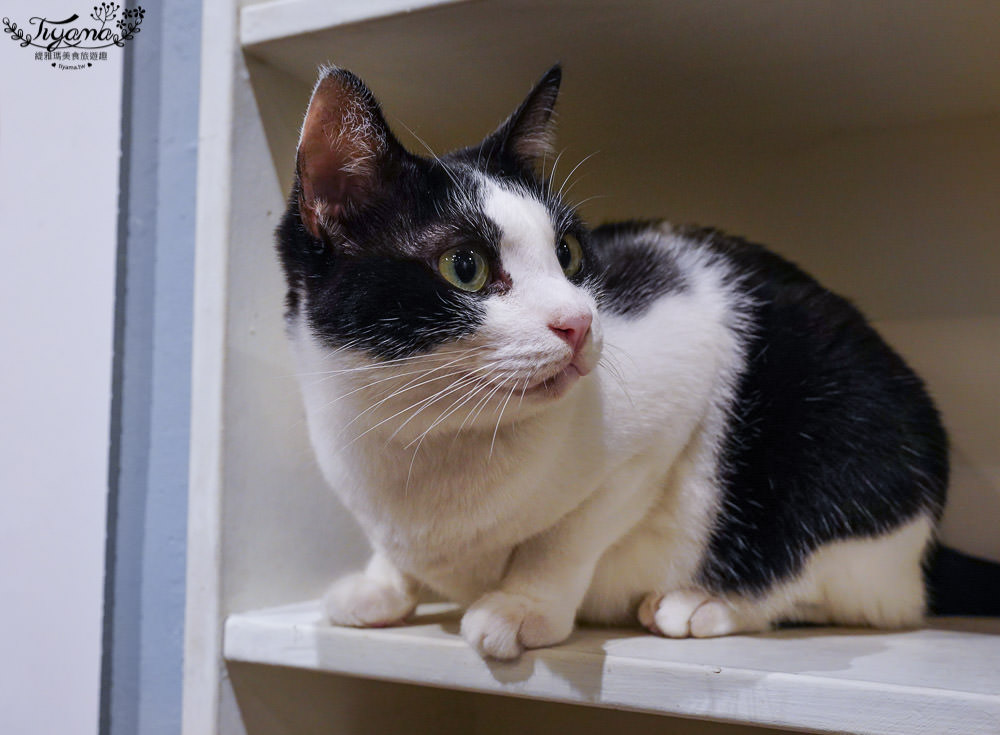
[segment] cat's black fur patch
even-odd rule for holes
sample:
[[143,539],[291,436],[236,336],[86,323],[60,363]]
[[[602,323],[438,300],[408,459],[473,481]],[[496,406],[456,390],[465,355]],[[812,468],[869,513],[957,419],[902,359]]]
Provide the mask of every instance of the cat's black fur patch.
[[753,299],[746,368],[740,379],[722,453],[722,504],[699,576],[709,591],[758,594],[799,571],[808,554],[829,541],[881,535],[922,514],[937,519],[944,504],[948,476],[947,440],[938,415],[921,381],[879,336],[851,303],[827,290],[793,264],[759,246],[709,230],[689,230],[684,233],[696,247],[707,248],[730,263],[740,288]]
[[445,249],[471,241],[488,255],[499,275],[498,259],[499,233],[495,225],[465,203],[479,197],[474,179],[458,180],[464,190],[462,198],[455,195],[457,172],[444,172],[440,165],[414,157],[389,189],[367,206],[360,216],[345,218],[336,236],[359,246],[348,252],[335,241],[321,241],[311,236],[303,225],[298,210],[298,184],[294,188],[284,217],[277,230],[277,246],[287,278],[286,317],[294,320],[303,308],[313,332],[334,348],[348,345],[386,360],[425,351],[476,331],[484,316],[482,301],[491,291],[467,293],[448,285],[435,270],[436,260]]
[[672,256],[662,246],[663,237],[653,222],[630,221],[603,225],[593,230],[587,239],[596,263],[590,280],[596,288],[601,312],[633,318],[641,317],[656,299],[664,295],[683,291],[687,286],[684,277]]

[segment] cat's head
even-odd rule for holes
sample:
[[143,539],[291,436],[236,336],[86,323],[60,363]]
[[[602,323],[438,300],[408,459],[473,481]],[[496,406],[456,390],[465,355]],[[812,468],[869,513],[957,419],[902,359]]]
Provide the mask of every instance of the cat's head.
[[370,90],[348,70],[323,69],[311,99],[298,146],[295,183],[278,235],[278,246],[288,283],[288,321],[294,341],[307,341],[315,371],[337,374],[339,384],[372,406],[365,424],[386,419],[388,429],[408,418],[414,432],[498,423],[506,405],[508,418],[554,403],[595,367],[601,350],[601,330],[592,286],[597,264],[587,245],[587,232],[573,209],[561,200],[543,173],[553,163],[553,108],[562,74],[556,66],[543,77],[513,114],[479,144],[438,157],[414,155],[397,142]]

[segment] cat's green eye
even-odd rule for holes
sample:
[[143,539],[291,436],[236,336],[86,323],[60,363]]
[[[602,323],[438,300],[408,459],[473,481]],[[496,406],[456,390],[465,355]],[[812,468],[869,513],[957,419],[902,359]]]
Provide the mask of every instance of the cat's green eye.
[[489,266],[484,256],[475,249],[467,247],[455,247],[442,254],[438,262],[438,268],[442,276],[451,284],[465,291],[474,292],[481,290],[489,278]]
[[556,249],[556,255],[565,275],[571,278],[581,271],[583,256],[582,248],[576,237],[570,234],[565,234]]

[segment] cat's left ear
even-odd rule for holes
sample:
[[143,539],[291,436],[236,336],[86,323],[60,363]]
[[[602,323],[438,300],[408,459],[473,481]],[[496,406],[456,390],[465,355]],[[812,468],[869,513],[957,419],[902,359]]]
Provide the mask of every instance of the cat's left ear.
[[389,130],[378,103],[371,92],[359,78],[347,70],[330,67],[322,70],[311,99],[301,133],[297,154],[297,174],[299,182],[299,210],[304,227],[316,238],[335,227],[343,218],[361,210],[392,182],[405,152]]
[[513,114],[498,127],[483,143],[483,149],[502,150],[531,168],[539,169],[544,158],[553,156],[555,148],[555,125],[553,113],[561,81],[561,66],[557,64],[548,70]]

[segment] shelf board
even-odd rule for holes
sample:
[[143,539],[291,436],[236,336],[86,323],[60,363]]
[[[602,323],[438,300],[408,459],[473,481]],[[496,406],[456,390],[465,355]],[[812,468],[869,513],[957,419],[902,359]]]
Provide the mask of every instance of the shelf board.
[[363,2],[331,2],[327,0],[273,0],[245,6],[241,12],[240,39],[244,48],[332,28],[459,2],[465,2],[469,0],[367,0]]
[[567,83],[561,109],[597,118],[590,124],[606,138],[626,120],[655,120],[643,133],[702,130],[811,131],[899,125],[1000,114],[1000,55],[995,53],[995,30],[1000,24],[1000,3],[886,1],[879,2],[803,3],[796,0],[749,4],[744,0],[671,0],[637,0],[627,3],[589,0],[371,0],[360,4],[318,0],[273,0],[247,6],[241,11],[240,42],[249,54],[311,86],[320,63],[331,62],[356,70],[411,128],[471,114],[470,108],[496,103],[485,119],[496,123],[553,61],[564,62]]
[[702,640],[671,640],[645,635],[638,630],[581,628],[562,646],[527,652],[518,662],[484,662],[458,635],[459,610],[448,604],[423,604],[408,626],[385,629],[336,628],[322,623],[317,601],[232,615],[225,624],[225,659],[465,690],[759,725],[831,732],[993,735],[1000,731],[1000,621],[940,618],[921,630],[886,633],[855,629],[794,628],[761,635]]

